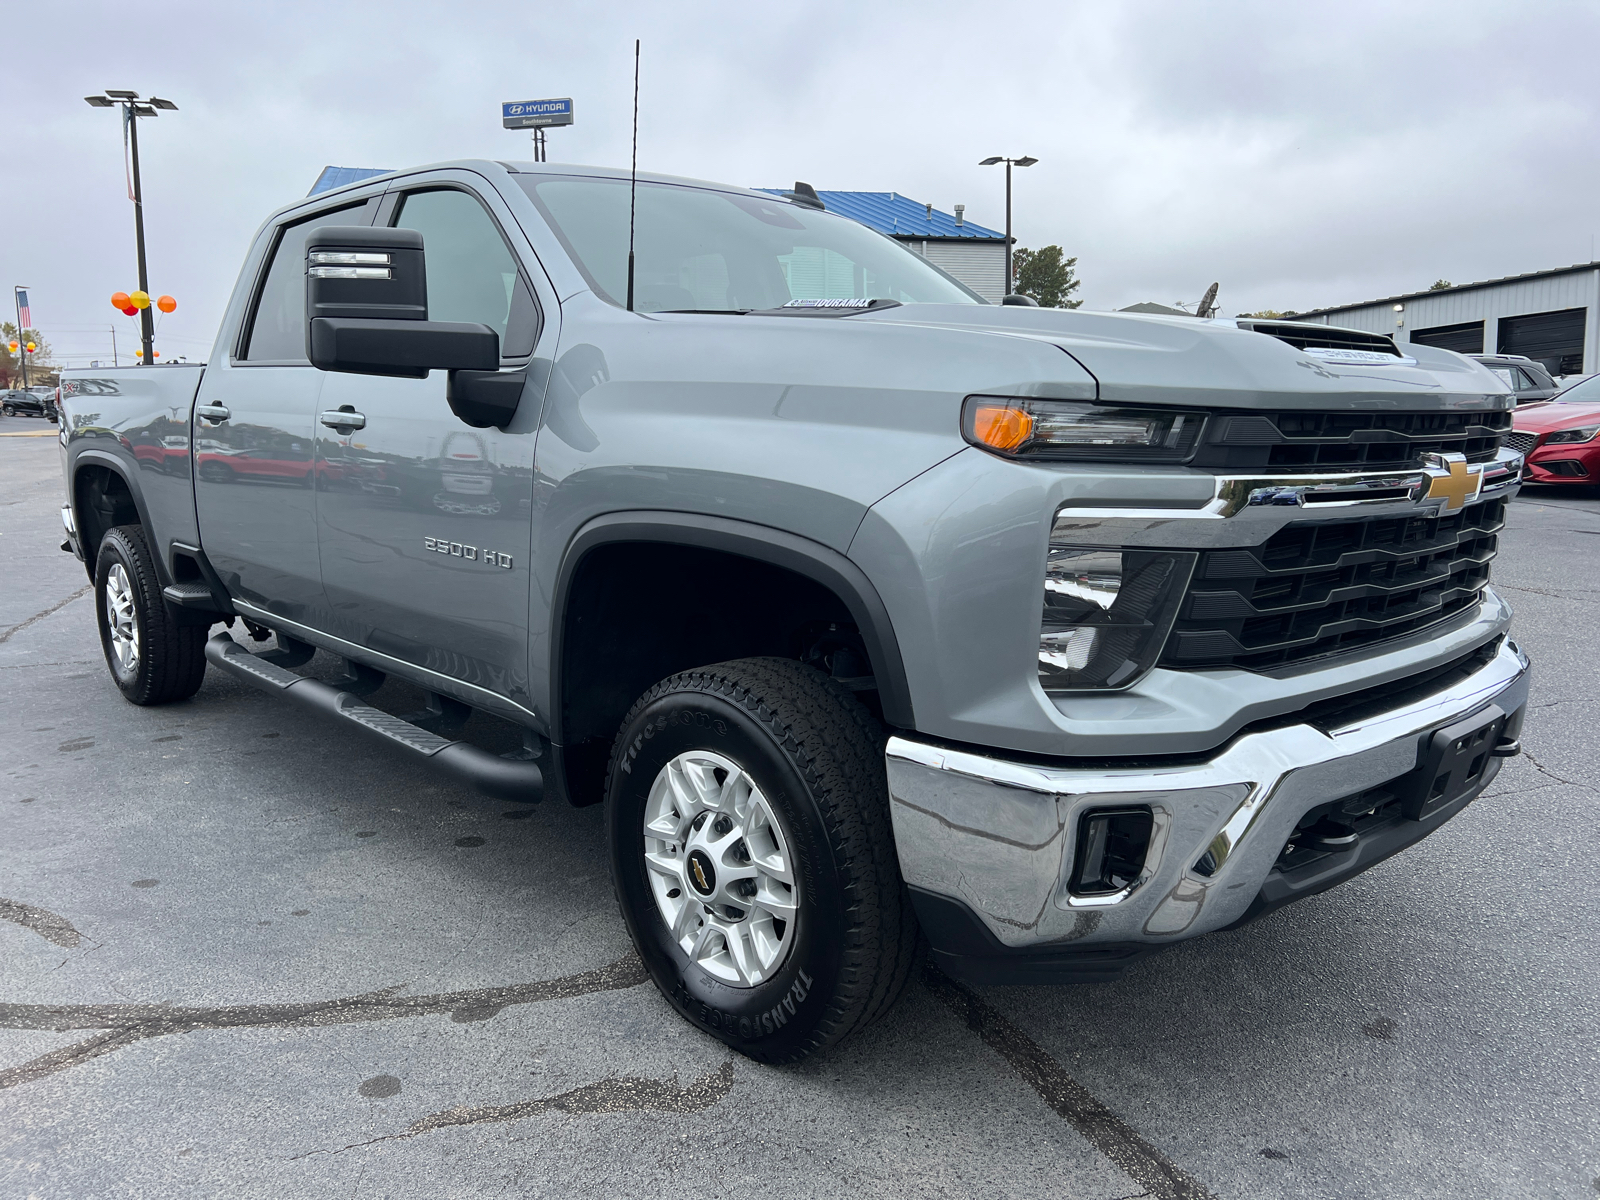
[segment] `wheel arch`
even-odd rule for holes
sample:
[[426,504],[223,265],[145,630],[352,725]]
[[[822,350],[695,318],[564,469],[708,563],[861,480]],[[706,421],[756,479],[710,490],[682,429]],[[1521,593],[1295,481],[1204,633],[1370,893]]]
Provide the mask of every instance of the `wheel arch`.
[[[94,578],[97,551],[105,532],[116,525],[137,523],[153,536],[149,515],[142,492],[118,459],[110,454],[90,449],[81,451],[74,457],[69,496],[84,562],[90,578]],[[152,552],[158,575],[164,584],[169,582],[167,567],[160,553]]]
[[[852,625],[870,666],[885,724],[899,728],[915,728],[914,711],[901,651],[886,607],[864,572],[839,552],[799,535],[743,521],[684,513],[633,511],[602,515],[585,524],[569,541],[556,574],[551,609],[549,729],[562,759],[571,800],[584,804],[593,788],[579,785],[576,774],[593,775],[594,763],[580,765],[575,746],[598,736],[613,708],[618,723],[639,694],[661,677],[718,659],[694,660],[695,633],[685,631],[686,622],[652,614],[647,587],[636,582],[639,623],[615,634],[650,648],[658,674],[648,679],[620,681],[618,695],[585,706],[575,703],[582,679],[597,662],[601,628],[583,630],[582,623],[597,598],[620,603],[600,585],[607,580],[619,582],[627,547],[644,547],[639,557],[658,564],[665,550],[688,550],[699,559],[751,564],[748,577],[759,580],[790,580],[801,597],[793,603],[836,604],[841,619]],[[670,647],[662,652],[655,639],[664,625],[665,635],[685,641],[684,653],[675,659]]]

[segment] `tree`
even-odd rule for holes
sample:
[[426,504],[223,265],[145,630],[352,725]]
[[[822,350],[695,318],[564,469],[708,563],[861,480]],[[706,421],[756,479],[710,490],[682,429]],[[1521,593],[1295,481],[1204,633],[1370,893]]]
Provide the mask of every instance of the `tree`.
[[1237,314],[1237,317],[1273,320],[1280,320],[1291,319],[1297,315],[1296,310],[1276,310],[1266,309],[1255,312]]
[[1429,290],[1438,290],[1447,289],[1456,286],[1449,281],[1441,278],[1437,280],[1430,286]]
[[[46,381],[46,376],[54,378],[54,366],[49,345],[36,329],[27,329],[19,336],[17,326],[12,322],[0,323],[0,370],[7,378],[7,386],[20,386],[22,377],[21,362],[25,352],[20,347],[30,341],[36,342],[37,348],[33,354],[27,356],[30,383],[41,383]],[[9,342],[13,340],[19,341],[19,348],[15,355],[9,351]]]
[[1081,306],[1082,300],[1070,298],[1070,294],[1081,286],[1074,269],[1078,261],[1077,257],[1064,258],[1062,247],[1050,244],[1036,251],[1018,247],[1013,253],[1017,280],[1016,288],[1018,292],[1033,297],[1041,307],[1075,309]]

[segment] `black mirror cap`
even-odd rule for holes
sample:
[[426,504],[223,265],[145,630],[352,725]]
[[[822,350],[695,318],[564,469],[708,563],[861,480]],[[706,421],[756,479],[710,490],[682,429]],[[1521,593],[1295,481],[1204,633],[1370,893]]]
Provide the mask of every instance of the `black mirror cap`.
[[525,368],[517,371],[497,372],[463,371],[450,374],[447,392],[448,403],[456,416],[467,425],[477,428],[497,427],[504,430],[515,416],[529,374]]
[[313,366],[325,371],[397,377],[424,378],[432,370],[497,370],[500,356],[498,333],[486,324],[344,318],[314,318],[309,323],[308,356]]
[[348,318],[426,321],[428,317],[426,272],[422,234],[416,230],[357,226],[327,226],[314,229],[307,238],[306,252],[307,320],[318,318]]
[[1025,294],[1013,293],[1004,296],[1000,303],[1005,306],[1024,306],[1039,307],[1038,302],[1033,298]]

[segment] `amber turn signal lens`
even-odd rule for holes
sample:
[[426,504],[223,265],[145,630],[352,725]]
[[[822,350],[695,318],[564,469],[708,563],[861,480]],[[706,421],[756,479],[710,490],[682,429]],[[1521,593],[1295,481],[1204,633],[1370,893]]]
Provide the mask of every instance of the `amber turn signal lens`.
[[1004,452],[1014,451],[1023,445],[1032,434],[1035,422],[1033,416],[1021,408],[999,403],[979,403],[973,410],[973,437],[990,448]]

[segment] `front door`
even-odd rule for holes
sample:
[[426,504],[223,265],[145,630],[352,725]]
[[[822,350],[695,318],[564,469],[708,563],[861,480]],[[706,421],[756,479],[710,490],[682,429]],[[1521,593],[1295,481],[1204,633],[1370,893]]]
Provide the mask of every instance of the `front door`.
[[[527,679],[527,636],[533,445],[539,414],[535,385],[530,385],[510,430],[471,428],[453,414],[446,399],[447,373],[438,370],[421,380],[330,373],[323,383],[316,434],[318,530],[323,587],[331,609],[329,633],[529,707]],[[504,369],[527,366],[539,330],[538,309],[528,282],[494,217],[478,197],[458,186],[412,190],[395,198],[393,224],[423,232],[430,320],[483,322],[500,332]]]
[[245,329],[228,360],[208,366],[197,400],[193,421],[197,505],[203,548],[230,593],[240,601],[300,623],[319,625],[323,593],[317,549],[314,477],[315,413],[325,376],[306,360],[304,249],[307,233],[324,224],[370,224],[365,203],[321,212],[273,230],[267,268],[246,312]]

